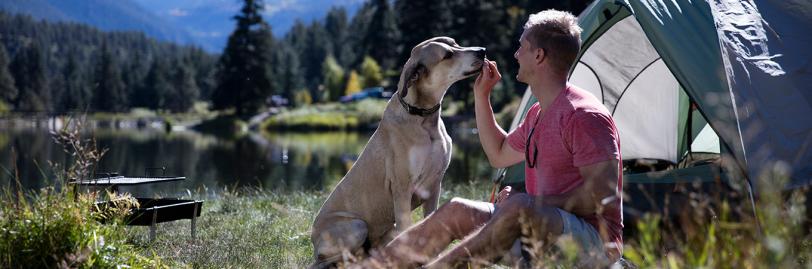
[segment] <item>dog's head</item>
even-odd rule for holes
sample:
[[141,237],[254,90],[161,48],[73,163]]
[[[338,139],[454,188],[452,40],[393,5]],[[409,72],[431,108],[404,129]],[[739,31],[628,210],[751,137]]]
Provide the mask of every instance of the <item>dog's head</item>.
[[415,105],[434,105],[438,103],[450,85],[457,81],[476,75],[481,71],[485,56],[485,48],[479,47],[462,47],[457,44],[454,39],[447,37],[435,37],[422,42],[413,48],[410,56],[403,68],[398,87],[400,97],[404,98],[411,94],[415,95],[410,100]]

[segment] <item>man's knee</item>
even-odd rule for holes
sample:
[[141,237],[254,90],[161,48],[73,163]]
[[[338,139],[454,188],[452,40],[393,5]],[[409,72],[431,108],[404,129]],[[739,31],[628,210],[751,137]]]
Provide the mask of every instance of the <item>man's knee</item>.
[[485,214],[489,214],[491,210],[489,205],[487,203],[475,201],[463,198],[455,197],[448,202],[442,205],[435,213],[443,217],[454,217],[454,218],[462,216]]
[[524,193],[519,193],[510,196],[507,200],[498,205],[498,209],[495,218],[505,219],[507,221],[522,224],[520,223],[530,224],[534,227],[541,228],[549,232],[554,232],[560,229],[561,218],[555,207],[545,206],[536,206],[532,197]]
[[528,210],[532,210],[533,204],[533,200],[531,196],[525,193],[518,193],[509,196],[505,201],[498,204],[498,209],[497,215],[502,215],[515,216],[524,213],[528,213]]
[[490,219],[492,211],[492,207],[489,203],[476,201],[456,197],[444,204],[435,212],[430,216],[428,221],[436,222],[449,232],[451,233],[454,238],[461,238],[465,236],[475,228],[485,223]]

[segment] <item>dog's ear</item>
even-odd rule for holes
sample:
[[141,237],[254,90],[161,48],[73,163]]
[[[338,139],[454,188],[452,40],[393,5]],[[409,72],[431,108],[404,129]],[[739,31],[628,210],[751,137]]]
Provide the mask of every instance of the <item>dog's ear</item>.
[[418,63],[419,64],[413,65],[404,71],[404,76],[405,82],[403,88],[401,92],[401,98],[404,98],[408,93],[408,89],[419,81],[419,79],[425,75],[427,71],[426,67],[422,64]]

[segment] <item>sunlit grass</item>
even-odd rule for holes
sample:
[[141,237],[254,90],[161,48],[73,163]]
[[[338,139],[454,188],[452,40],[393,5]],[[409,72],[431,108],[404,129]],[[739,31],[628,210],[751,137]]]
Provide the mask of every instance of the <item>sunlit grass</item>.
[[[152,244],[147,243],[148,229],[144,227],[133,227],[128,230],[136,244],[147,246],[143,251],[158,253],[163,258],[183,266],[202,268],[306,268],[313,260],[310,238],[310,225],[328,193],[321,191],[277,191],[250,189],[241,189],[236,191],[230,190],[223,191],[212,197],[195,197],[206,199],[201,217],[197,222],[197,241],[190,240],[190,222],[186,220],[159,225],[157,240]],[[455,196],[470,197],[474,199],[484,199],[488,195],[484,190],[488,188],[486,183],[459,184],[443,191],[440,202],[446,202]],[[422,209],[417,209],[413,214],[414,219],[422,218]]]
[[[136,243],[148,246],[144,251],[152,251],[179,265],[204,268],[253,267],[290,268],[304,268],[313,260],[309,231],[313,219],[328,193],[323,191],[299,191],[243,189],[238,191],[225,191],[207,199],[202,216],[198,222],[198,241],[189,240],[189,221],[183,221],[160,225],[157,243],[150,245],[146,242],[147,228],[133,228],[129,230]],[[673,225],[663,225],[664,221],[676,221],[655,213],[648,214],[638,223],[626,223],[627,229],[637,229],[636,235],[625,239],[625,258],[640,268],[762,268],[777,265],[782,268],[809,268],[809,256],[812,246],[808,231],[802,230],[803,210],[802,192],[797,192],[786,203],[779,197],[763,196],[758,205],[763,227],[762,232],[757,231],[754,220],[743,217],[732,218],[733,206],[723,201],[718,209],[709,206],[685,208],[692,211],[715,210],[715,214],[700,220],[698,231],[689,237]],[[550,253],[530,253],[535,259],[531,265],[540,268],[569,268],[579,262],[572,244],[563,239]],[[441,204],[456,196],[486,201],[490,187],[488,181],[450,186],[442,193]],[[415,220],[422,218],[422,212],[420,207],[412,213]],[[487,267],[503,267],[506,265],[478,264]]]
[[326,130],[346,130],[373,129],[382,116],[387,103],[386,100],[365,99],[365,100],[347,104],[335,103],[328,103],[302,107],[280,113],[266,120],[261,126],[263,130],[271,130],[280,129],[301,131]]

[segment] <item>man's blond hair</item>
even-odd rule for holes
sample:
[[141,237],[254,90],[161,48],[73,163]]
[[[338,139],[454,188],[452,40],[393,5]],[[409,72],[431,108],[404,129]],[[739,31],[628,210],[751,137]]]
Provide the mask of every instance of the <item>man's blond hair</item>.
[[531,14],[524,26],[526,40],[535,48],[540,48],[544,49],[546,57],[550,59],[553,67],[559,72],[563,74],[567,73],[574,62],[580,49],[581,41],[581,29],[578,25],[576,17],[568,12],[551,9]]

